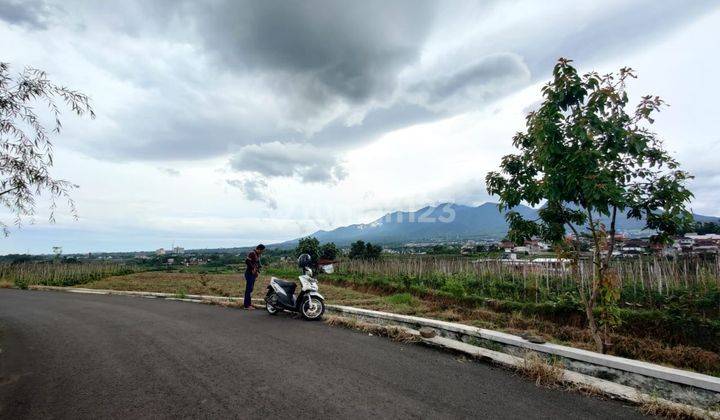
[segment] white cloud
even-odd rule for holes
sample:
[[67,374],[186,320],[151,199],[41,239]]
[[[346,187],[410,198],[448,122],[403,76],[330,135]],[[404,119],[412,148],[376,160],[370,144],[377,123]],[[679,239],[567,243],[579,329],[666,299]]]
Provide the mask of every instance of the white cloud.
[[271,209],[277,209],[277,201],[269,195],[267,182],[261,178],[241,179],[230,179],[226,180],[227,184],[240,190],[247,199],[251,201],[257,201],[265,203]]

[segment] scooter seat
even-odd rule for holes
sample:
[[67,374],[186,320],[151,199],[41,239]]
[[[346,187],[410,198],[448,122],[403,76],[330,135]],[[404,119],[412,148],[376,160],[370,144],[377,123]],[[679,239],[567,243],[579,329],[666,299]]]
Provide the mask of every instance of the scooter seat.
[[275,281],[281,288],[285,290],[290,291],[290,293],[294,292],[296,285],[294,282],[281,280],[279,279],[275,279]]
[[291,281],[287,281],[278,279],[275,279],[275,283],[276,283],[281,287],[284,289],[286,289],[289,287],[295,286],[295,282]]

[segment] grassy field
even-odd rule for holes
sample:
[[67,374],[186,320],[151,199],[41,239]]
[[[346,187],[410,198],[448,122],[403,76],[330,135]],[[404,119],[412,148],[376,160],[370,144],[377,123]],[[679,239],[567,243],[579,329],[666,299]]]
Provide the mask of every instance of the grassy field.
[[26,288],[30,285],[71,286],[90,282],[114,275],[125,275],[143,270],[143,268],[133,264],[102,262],[66,263],[50,261],[32,262],[14,264],[0,264],[0,287],[13,287]]
[[[79,286],[84,288],[174,293],[179,295],[196,294],[226,296],[243,296],[245,283],[242,273],[226,274],[211,274],[203,275],[195,273],[167,272],[143,272],[127,275],[110,277]],[[331,303],[375,308],[389,310],[402,308],[391,299],[375,294],[358,291],[350,288],[323,283],[321,287],[321,293]],[[270,275],[261,275],[256,282],[253,298],[263,298],[270,280]]]
[[[490,300],[480,303],[444,294],[420,293],[371,282],[363,282],[346,274],[321,275],[320,290],[329,303],[428,317],[514,333],[529,332],[543,337],[549,341],[592,350],[593,342],[584,325],[582,315],[550,304],[532,304],[533,311],[524,306],[513,306],[512,302]],[[692,370],[720,376],[720,354],[712,347],[716,342],[716,333],[700,325],[693,326],[696,319],[675,327],[658,313],[635,309],[626,309],[634,316],[632,325],[627,324],[613,335],[613,354]],[[99,289],[150,291],[183,294],[206,294],[226,296],[241,296],[244,290],[244,280],[241,273],[212,274],[171,272],[144,272],[127,275],[107,277],[80,286]],[[271,275],[291,279],[297,276],[296,269],[284,266],[270,266],[258,280],[253,298],[263,297]],[[676,328],[701,329],[699,338],[692,335],[677,338]]]

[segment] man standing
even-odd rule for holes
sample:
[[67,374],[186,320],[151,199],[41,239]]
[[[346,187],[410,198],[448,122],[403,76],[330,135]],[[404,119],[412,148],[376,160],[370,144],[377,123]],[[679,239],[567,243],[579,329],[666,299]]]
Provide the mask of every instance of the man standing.
[[265,249],[264,244],[259,244],[255,249],[248,254],[245,261],[246,265],[246,269],[244,274],[246,281],[246,286],[244,296],[244,308],[250,310],[254,309],[251,300],[251,296],[254,286],[255,280],[257,279],[261,267],[260,258]]

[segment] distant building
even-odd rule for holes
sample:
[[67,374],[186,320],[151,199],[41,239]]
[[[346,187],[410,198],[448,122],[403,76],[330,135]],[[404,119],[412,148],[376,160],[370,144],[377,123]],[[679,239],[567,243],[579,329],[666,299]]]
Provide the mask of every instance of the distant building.
[[540,252],[546,252],[551,249],[550,245],[537,239],[533,239],[531,240],[526,240],[523,245],[517,245],[509,240],[502,241],[497,245],[506,253],[511,253],[532,254]]
[[[698,253],[717,253],[720,247],[718,241],[712,239],[708,239],[702,238],[704,239],[696,239],[693,248],[693,252]],[[720,235],[713,235],[716,236],[720,236]]]
[[514,250],[515,245],[513,242],[509,241],[501,241],[499,245],[499,246],[503,251],[508,252],[512,252],[513,248]]
[[650,245],[648,240],[640,239],[629,239],[620,245],[620,251],[623,256],[637,256],[642,255],[648,253]]
[[679,238],[675,240],[675,244],[677,249],[678,247],[681,252],[686,253],[692,252],[695,242],[695,240],[691,237],[686,236],[684,237]]
[[529,253],[547,252],[551,249],[550,245],[542,241],[535,239],[525,241],[525,246]]
[[178,254],[179,255],[184,254],[185,251],[183,247],[181,247],[177,246],[172,249],[172,253],[174,254]]
[[166,254],[166,252],[164,248],[158,248],[155,253],[157,256],[161,256]]
[[696,240],[707,240],[720,241],[720,234],[702,234],[702,235],[695,233],[689,233],[685,235],[686,238],[690,238]]
[[696,233],[688,233],[682,237],[676,238],[672,246],[676,253],[689,254],[695,254],[720,253],[720,235],[716,234],[708,234],[700,235]]
[[469,240],[461,246],[460,253],[463,255],[468,255],[473,253],[477,251],[477,246],[475,241]]

